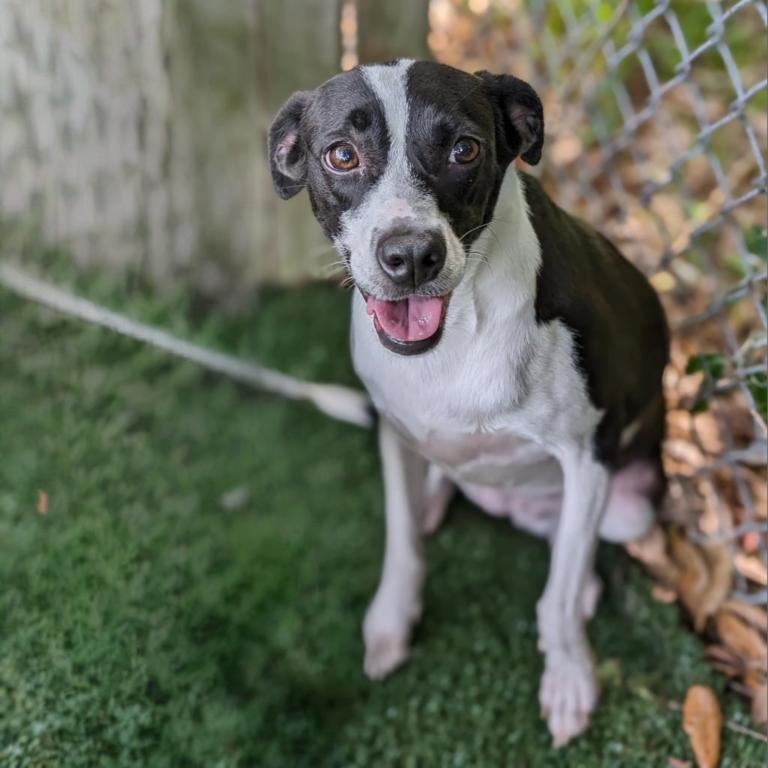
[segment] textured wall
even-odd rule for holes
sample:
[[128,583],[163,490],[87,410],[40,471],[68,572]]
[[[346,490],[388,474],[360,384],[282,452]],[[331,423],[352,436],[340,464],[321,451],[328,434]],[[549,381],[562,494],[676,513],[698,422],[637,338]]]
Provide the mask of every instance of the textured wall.
[[48,241],[66,246],[83,265],[107,265],[151,278],[154,282],[183,284],[236,302],[264,279],[290,279],[318,271],[331,253],[310,216],[306,195],[281,206],[272,192],[264,154],[267,127],[278,106],[294,90],[313,87],[339,70],[338,0],[215,0],[1,0],[0,5],[0,218],[34,218]]
[[161,0],[137,0],[127,3],[98,0],[3,0],[0,7],[0,212],[4,217],[34,214],[48,239],[68,245],[83,263],[107,263],[141,271],[149,260],[174,249],[168,223],[171,206],[166,182],[170,101],[161,40]]

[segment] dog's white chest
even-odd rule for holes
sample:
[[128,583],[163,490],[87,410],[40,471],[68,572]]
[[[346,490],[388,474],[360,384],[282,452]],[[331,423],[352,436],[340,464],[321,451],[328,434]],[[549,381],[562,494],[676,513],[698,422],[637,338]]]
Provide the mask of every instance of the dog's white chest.
[[[500,489],[514,489],[532,494],[552,491],[560,488],[562,481],[561,472],[557,461],[534,442],[511,432],[453,434],[435,431],[429,433],[417,444],[420,452],[438,465],[459,484]],[[396,425],[407,434],[407,428],[403,425]]]
[[[464,345],[456,328],[447,328],[448,338],[431,354],[422,358],[399,358],[382,349],[370,326],[370,320],[356,307],[353,311],[353,352],[356,368],[380,413],[388,419],[408,442],[474,497],[481,487],[505,493],[514,488],[516,494],[536,495],[559,492],[562,486],[562,474],[558,463],[532,432],[546,431],[558,413],[555,407],[542,407],[526,381],[527,372],[518,370],[508,353],[514,353],[514,343],[508,339],[479,337]],[[506,504],[477,499],[479,504],[491,511]]]

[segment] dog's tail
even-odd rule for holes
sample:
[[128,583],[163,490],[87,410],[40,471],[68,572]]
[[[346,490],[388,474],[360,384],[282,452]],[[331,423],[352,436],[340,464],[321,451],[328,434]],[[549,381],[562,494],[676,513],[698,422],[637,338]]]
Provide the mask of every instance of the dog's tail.
[[179,339],[168,333],[97,305],[35,278],[8,264],[0,264],[0,284],[20,296],[86,322],[110,329],[122,335],[138,340],[174,355],[194,362],[208,369],[264,392],[277,394],[292,399],[309,401],[332,418],[365,427],[374,426],[374,412],[368,396],[364,392],[343,386],[305,382],[285,374]]

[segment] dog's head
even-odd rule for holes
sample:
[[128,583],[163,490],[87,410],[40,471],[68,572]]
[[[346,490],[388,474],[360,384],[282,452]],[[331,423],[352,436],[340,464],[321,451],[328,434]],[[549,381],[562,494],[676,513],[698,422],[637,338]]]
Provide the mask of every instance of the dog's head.
[[363,66],[334,77],[314,91],[295,93],[281,109],[269,131],[269,152],[273,181],[278,194],[286,200],[306,186],[314,212],[326,235],[334,241],[366,303],[381,341],[388,349],[403,354],[422,353],[438,343],[450,295],[463,278],[469,245],[490,221],[502,181],[510,162],[519,156],[531,165],[539,162],[543,141],[543,116],[541,102],[531,87],[516,77],[479,72],[473,75],[440,64],[402,60],[383,65]]

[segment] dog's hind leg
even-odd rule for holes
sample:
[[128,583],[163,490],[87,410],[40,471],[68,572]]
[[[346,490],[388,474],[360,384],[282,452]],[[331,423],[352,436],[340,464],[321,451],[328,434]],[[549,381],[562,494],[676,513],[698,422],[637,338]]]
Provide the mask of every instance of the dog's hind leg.
[[384,561],[379,586],[366,615],[363,627],[365,646],[364,669],[369,678],[376,679],[384,678],[408,658],[411,629],[421,616],[421,591],[424,575],[424,565],[421,526],[427,473],[427,460],[412,451],[402,440],[388,421],[381,417],[379,429],[379,440],[385,489],[386,537]]
[[456,490],[456,485],[443,471],[438,465],[430,463],[426,479],[426,488],[421,527],[423,535],[431,535],[440,527]]
[[624,543],[641,538],[652,528],[656,518],[654,499],[663,480],[660,476],[658,468],[650,461],[642,460],[633,462],[619,470],[613,475],[610,494],[605,514],[600,527],[600,538],[613,543]]

